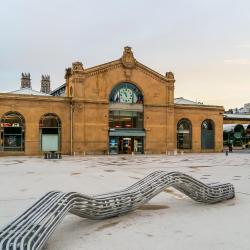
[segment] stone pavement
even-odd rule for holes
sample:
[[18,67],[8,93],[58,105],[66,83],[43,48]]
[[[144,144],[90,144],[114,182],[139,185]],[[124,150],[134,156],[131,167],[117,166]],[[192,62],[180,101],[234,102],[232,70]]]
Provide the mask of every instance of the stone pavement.
[[222,154],[187,154],[175,156],[156,155],[150,156],[96,156],[74,157],[64,156],[62,160],[46,160],[35,157],[0,157],[0,225],[7,223],[28,207],[45,193],[51,190],[60,190],[65,192],[76,191],[85,194],[95,194],[122,189],[132,184],[149,173],[157,170],[174,171],[181,171],[194,177],[206,183],[219,182],[230,182],[234,184],[236,191],[236,198],[225,202],[212,205],[208,205],[195,202],[172,188],[167,189],[136,211],[122,216],[100,221],[94,221],[80,218],[73,215],[68,215],[52,235],[45,248],[53,250],[102,249],[100,250],[127,249],[163,250],[168,249],[209,249],[233,249],[250,249],[249,244],[250,232],[249,228],[250,216],[250,154],[246,153],[235,152],[226,156]]

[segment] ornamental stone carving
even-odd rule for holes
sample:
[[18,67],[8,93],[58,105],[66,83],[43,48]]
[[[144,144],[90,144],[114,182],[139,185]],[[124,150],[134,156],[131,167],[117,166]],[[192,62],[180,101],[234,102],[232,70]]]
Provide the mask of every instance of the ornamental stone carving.
[[175,82],[174,74],[171,72],[166,72],[166,77],[167,81],[171,82]]
[[73,72],[83,72],[84,70],[82,62],[75,62],[73,63],[72,64],[72,68]]
[[132,72],[132,70],[130,69],[124,69],[124,72],[126,80],[129,81],[131,80]]
[[130,68],[130,69],[134,67],[135,65],[135,59],[133,53],[131,49],[132,48],[127,46],[123,48],[125,49],[124,50],[123,55],[121,59],[122,63],[125,68]]

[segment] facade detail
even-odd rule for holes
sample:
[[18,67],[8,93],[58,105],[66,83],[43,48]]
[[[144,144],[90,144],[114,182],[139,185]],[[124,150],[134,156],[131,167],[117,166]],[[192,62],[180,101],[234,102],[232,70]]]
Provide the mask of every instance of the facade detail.
[[[21,154],[30,155],[41,154],[47,151],[59,151],[64,154],[133,154],[170,153],[177,150],[191,152],[220,152],[223,147],[223,107],[206,105],[181,98],[174,99],[174,91],[175,77],[172,72],[168,72],[164,75],[158,73],[136,60],[130,47],[125,47],[121,58],[113,61],[89,68],[85,68],[81,62],[74,62],[71,67],[67,68],[65,74],[65,84],[50,92],[50,79],[48,75],[42,75],[41,92],[31,90],[30,78],[30,74],[22,74],[22,85],[30,87],[8,93],[0,93],[0,106],[2,146],[1,154]],[[14,150],[10,150],[6,141],[11,141],[8,133],[12,133],[17,126],[18,130]],[[16,116],[9,117],[9,114],[15,114]],[[21,120],[17,120],[19,116]]]
[[124,50],[123,55],[121,59],[122,63],[125,68],[127,68],[131,69],[135,67],[135,62],[136,62],[132,51],[131,48],[132,47],[125,47]]

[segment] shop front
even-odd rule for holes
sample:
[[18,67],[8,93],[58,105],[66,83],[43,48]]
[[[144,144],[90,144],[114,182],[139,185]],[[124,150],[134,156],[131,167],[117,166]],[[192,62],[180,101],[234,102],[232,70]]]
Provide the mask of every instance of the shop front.
[[25,125],[24,119],[22,115],[16,112],[8,112],[1,117],[1,137],[0,150],[3,151],[24,151],[24,147]]
[[145,131],[141,130],[133,130],[128,131],[124,130],[110,129],[109,134],[109,153],[112,154],[133,154],[131,153],[138,154],[143,154],[144,152],[144,143]]

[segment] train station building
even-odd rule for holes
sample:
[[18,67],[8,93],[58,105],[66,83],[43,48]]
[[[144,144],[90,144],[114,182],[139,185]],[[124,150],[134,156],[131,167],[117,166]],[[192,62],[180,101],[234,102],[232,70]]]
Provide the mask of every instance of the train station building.
[[173,72],[167,72],[163,75],[153,70],[136,60],[130,47],[124,47],[122,58],[90,68],[85,68],[81,62],[74,62],[71,67],[66,69],[64,84],[53,91],[50,90],[50,81],[49,76],[42,76],[40,92],[32,90],[30,76],[29,74],[22,74],[21,89],[12,92],[0,94],[0,107],[1,129],[0,155],[38,155],[48,151],[57,151],[63,154],[132,154],[171,153],[177,150],[189,152],[220,152],[223,148],[223,106],[206,105],[181,98],[174,98],[174,92],[175,78]]

